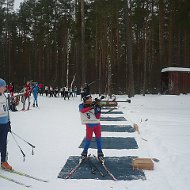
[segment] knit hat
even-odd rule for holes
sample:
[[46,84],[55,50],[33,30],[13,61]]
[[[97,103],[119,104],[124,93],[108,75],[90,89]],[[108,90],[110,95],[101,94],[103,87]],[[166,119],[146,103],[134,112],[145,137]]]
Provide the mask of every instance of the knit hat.
[[83,97],[83,100],[84,102],[90,98],[92,98],[91,95],[87,95]]
[[0,78],[0,87],[5,87],[6,85],[6,84],[5,80],[4,80]]

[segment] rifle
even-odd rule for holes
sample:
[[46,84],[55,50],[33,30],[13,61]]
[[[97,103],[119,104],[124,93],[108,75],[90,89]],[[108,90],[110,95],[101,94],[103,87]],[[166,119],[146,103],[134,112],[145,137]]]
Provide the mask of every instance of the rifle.
[[100,99],[96,98],[95,99],[91,104],[88,104],[89,107],[92,106],[96,105],[102,107],[117,107],[118,106],[118,102],[124,102],[131,103],[131,100],[130,99],[126,100],[116,101],[117,100],[111,101],[101,100],[104,99],[104,96],[101,96]]
[[101,107],[114,107],[118,106],[118,103],[120,102],[124,102],[131,103],[131,100],[125,100],[127,101],[122,100],[124,101],[104,101],[95,102],[95,105],[99,105]]
[[20,94],[15,95],[10,98],[14,98],[19,97],[24,95],[24,93],[20,93]]

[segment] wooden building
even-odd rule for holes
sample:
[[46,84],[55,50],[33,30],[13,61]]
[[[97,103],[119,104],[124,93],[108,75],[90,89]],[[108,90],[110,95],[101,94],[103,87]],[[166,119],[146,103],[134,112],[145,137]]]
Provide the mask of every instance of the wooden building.
[[177,95],[181,93],[186,94],[186,93],[190,93],[190,68],[174,67],[168,67],[161,70],[161,93],[164,94],[175,94]]

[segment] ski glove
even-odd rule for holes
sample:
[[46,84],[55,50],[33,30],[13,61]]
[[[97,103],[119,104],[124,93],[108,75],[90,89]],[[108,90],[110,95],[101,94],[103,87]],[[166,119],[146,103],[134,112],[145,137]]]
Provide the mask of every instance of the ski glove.
[[96,106],[96,108],[95,108],[97,113],[101,113],[101,107],[100,106]]

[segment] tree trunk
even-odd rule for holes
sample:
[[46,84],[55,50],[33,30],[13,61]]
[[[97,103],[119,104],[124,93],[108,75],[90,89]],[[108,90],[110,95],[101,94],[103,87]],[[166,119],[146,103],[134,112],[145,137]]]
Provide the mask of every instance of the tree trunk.
[[87,83],[86,78],[86,69],[85,54],[85,46],[84,48],[85,44],[85,30],[84,15],[84,0],[79,1],[81,2],[81,58],[82,74],[82,84],[83,86],[86,81]]
[[147,46],[148,42],[147,29],[147,24],[145,24],[144,37],[144,68],[143,77],[144,75],[143,80],[143,96],[145,96],[147,87]]
[[173,54],[173,34],[174,36],[173,26],[174,12],[175,4],[174,0],[169,0],[169,40],[168,44],[169,42],[168,49],[168,66],[174,65],[173,64],[173,58],[172,60]]
[[67,62],[66,77],[66,83],[69,88],[69,67],[70,63],[69,65],[70,61],[70,55],[71,41],[70,32],[68,28],[67,37],[67,42],[66,40],[67,44]]
[[134,96],[134,75],[133,70],[132,53],[132,31],[131,22],[129,17],[130,13],[129,12],[130,10],[128,4],[128,0],[126,0],[125,3],[125,15],[126,31],[126,45],[127,51],[125,52],[127,52],[126,56],[127,56],[126,60],[126,64],[127,64],[126,68],[128,68],[128,71],[126,71],[126,76],[128,72],[129,77],[128,78],[128,96],[129,98]]
[[159,0],[159,65],[160,71],[164,65],[163,55],[164,49],[163,51],[164,43],[164,4],[163,0]]

